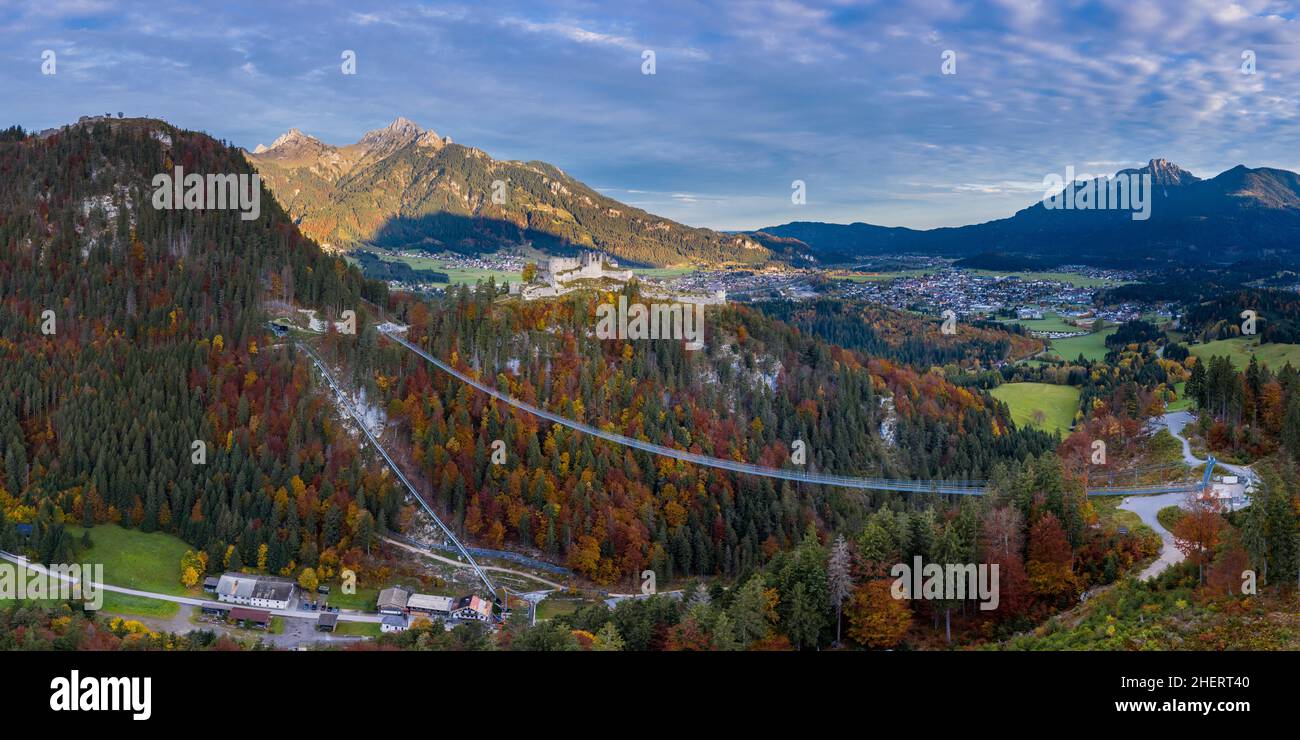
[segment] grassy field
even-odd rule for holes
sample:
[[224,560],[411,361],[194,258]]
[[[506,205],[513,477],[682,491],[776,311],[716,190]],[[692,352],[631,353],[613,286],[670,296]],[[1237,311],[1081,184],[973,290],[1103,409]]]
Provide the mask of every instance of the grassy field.
[[[372,612],[376,610],[380,587],[358,586],[353,594],[343,593],[340,581],[336,578],[326,583],[330,588],[330,594],[314,594],[311,600],[340,608]],[[409,577],[390,578],[384,587],[399,586],[414,592],[436,595],[462,596],[456,587],[446,585],[439,587],[422,584],[419,580]],[[486,559],[478,562],[482,564],[487,563]]]
[[359,622],[349,622],[339,621],[335,630],[335,634],[371,637],[378,637],[381,633],[381,626],[379,623]]
[[636,267],[631,269],[635,275],[648,278],[663,279],[670,279],[693,273],[697,269],[693,266],[683,266],[679,267],[651,268],[644,268]]
[[1237,337],[1232,339],[1220,340],[1203,344],[1188,345],[1188,349],[1200,360],[1207,360],[1212,356],[1228,356],[1240,371],[1248,366],[1252,356],[1257,357],[1260,364],[1276,369],[1282,368],[1288,361],[1294,366],[1300,366],[1300,344],[1260,344],[1257,337]]
[[180,607],[178,603],[133,595],[105,591],[103,604],[101,611],[115,614],[167,618],[176,615]]
[[1178,396],[1176,401],[1167,404],[1166,411],[1171,412],[1185,410],[1191,408],[1192,402],[1190,398],[1184,396],[1185,382],[1179,382],[1175,384],[1174,389]]
[[1104,339],[1115,332],[1116,328],[1112,327],[1083,336],[1053,340],[1049,348],[1051,353],[1067,361],[1076,360],[1081,353],[1087,360],[1096,361],[1103,360],[1107,350]]
[[881,282],[904,277],[917,277],[938,272],[934,269],[911,269],[904,270],[877,272],[864,272],[848,271],[832,273],[830,277],[847,280],[855,283]]
[[1026,330],[1044,332],[1079,332],[1085,330],[1066,322],[1064,318],[1054,312],[1044,312],[1044,319],[1007,319],[1003,323],[1023,326]]
[[1047,431],[1068,434],[1079,400],[1079,390],[1073,387],[1040,383],[1007,383],[990,391],[991,395],[1009,406],[1013,420],[1019,426],[1033,426]]
[[[35,572],[30,569],[13,564],[8,561],[1,561],[6,567],[12,565],[15,569],[15,577],[29,580]],[[32,599],[22,599],[21,604],[28,605],[52,606],[62,602],[57,600],[45,599],[36,600]],[[0,608],[5,608],[20,600],[12,598],[0,598]]]
[[1088,498],[1098,515],[1099,520],[1102,525],[1112,524],[1117,527],[1125,527],[1131,532],[1135,532],[1139,526],[1144,526],[1140,517],[1134,512],[1118,508],[1119,504],[1124,500],[1124,496],[1097,496]]
[[583,607],[596,602],[578,598],[567,597],[562,595],[551,595],[538,604],[537,617],[539,621],[551,619],[558,616],[571,614]]
[[[190,547],[178,538],[162,533],[147,533],[126,529],[116,525],[98,525],[90,530],[92,548],[78,553],[78,561],[88,563],[102,563],[104,567],[104,580],[112,585],[167,594],[195,596],[199,592],[186,590],[179,580],[180,559]],[[69,526],[70,535],[79,540],[83,530]]]
[[490,277],[494,277],[498,286],[506,282],[515,283],[519,282],[521,278],[520,273],[497,270],[474,268],[464,268],[447,266],[442,260],[434,258],[414,257],[391,257],[387,255],[379,255],[382,260],[393,262],[402,262],[414,269],[425,269],[447,274],[450,284],[464,283],[472,285],[480,281],[485,281]]
[[1125,284],[1125,282],[1100,278],[1089,277],[1074,273],[1047,271],[1039,272],[1033,271],[1011,272],[1005,272],[973,269],[968,271],[974,274],[993,277],[1006,276],[1014,276],[1023,281],[1046,280],[1070,284],[1076,287],[1089,288],[1105,287]]
[[329,583],[331,591],[328,595],[317,594],[315,598],[320,601],[326,601],[329,605],[347,609],[367,611],[373,611],[376,607],[379,588],[373,588],[357,587],[354,594],[343,594],[340,584],[336,582]]
[[[99,610],[108,613],[127,615],[167,618],[175,615],[180,607],[177,603],[103,590],[103,602]],[[56,599],[44,599],[40,600],[24,599],[23,604],[50,607],[63,602]],[[0,608],[8,607],[15,599],[0,598]],[[30,577],[34,571],[25,568],[21,571],[26,577]],[[107,581],[107,566],[105,578]],[[87,560],[83,562],[96,562]]]

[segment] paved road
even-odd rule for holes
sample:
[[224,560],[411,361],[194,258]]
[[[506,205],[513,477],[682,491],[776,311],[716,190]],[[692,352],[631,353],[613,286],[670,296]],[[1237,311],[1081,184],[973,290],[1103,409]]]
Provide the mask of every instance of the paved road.
[[[1163,544],[1161,555],[1138,576],[1143,579],[1155,577],[1169,567],[1184,560],[1185,556],[1176,548],[1172,533],[1161,525],[1155,515],[1160,509],[1173,505],[1182,505],[1186,499],[1186,493],[1171,493],[1158,495],[1126,497],[1119,507],[1135,513],[1162,538]],[[1189,441],[1181,432],[1187,425],[1194,422],[1194,417],[1187,410],[1164,414],[1157,423],[1167,428],[1172,435],[1181,442],[1184,463],[1190,467],[1205,465],[1207,461],[1193,456]],[[1245,480],[1253,479],[1253,472],[1249,467],[1216,462],[1216,467],[1222,467]]]
[[[1194,423],[1195,419],[1190,412],[1180,411],[1162,415],[1159,423],[1167,428],[1173,436],[1181,442],[1184,462],[1190,467],[1194,467],[1206,464],[1206,460],[1198,458],[1192,454],[1189,441],[1181,432],[1188,425]],[[1249,466],[1242,466],[1216,461],[1216,467],[1221,467],[1243,478],[1253,478],[1253,472]]]
[[264,643],[278,648],[289,649],[305,646],[341,645],[369,639],[359,635],[343,635],[317,631],[315,619],[285,618],[283,632],[277,634],[264,630],[253,630],[236,627],[220,621],[200,620],[196,622],[191,621],[197,607],[181,605],[176,615],[166,618],[135,615],[122,615],[126,618],[140,622],[155,631],[182,634],[198,630],[210,630],[240,640],[260,640]]
[[[147,591],[117,586],[105,583],[97,586],[103,590],[192,606],[199,606],[212,600]],[[52,575],[64,582],[75,583],[79,580],[59,573],[51,574],[45,566],[29,562],[19,557],[0,550],[0,558],[43,574]],[[343,611],[338,613],[340,621],[366,622],[375,623],[382,621],[382,615],[351,611]],[[294,609],[274,609],[269,611],[274,616],[296,619],[308,619],[315,620],[318,612],[305,611]]]
[[1142,580],[1154,577],[1169,567],[1182,561],[1185,556],[1175,545],[1173,535],[1159,523],[1156,514],[1160,509],[1172,505],[1181,505],[1187,494],[1174,493],[1149,496],[1126,497],[1119,507],[1135,513],[1162,538],[1163,544],[1160,556],[1138,575]]

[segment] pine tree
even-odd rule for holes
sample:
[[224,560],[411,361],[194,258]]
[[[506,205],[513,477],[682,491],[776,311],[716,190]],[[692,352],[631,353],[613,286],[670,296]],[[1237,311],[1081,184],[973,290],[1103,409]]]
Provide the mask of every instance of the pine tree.
[[1265,493],[1261,490],[1256,493],[1250,504],[1242,513],[1242,543],[1248,555],[1251,567],[1259,571],[1259,580],[1261,585],[1267,584],[1268,562],[1268,516]]

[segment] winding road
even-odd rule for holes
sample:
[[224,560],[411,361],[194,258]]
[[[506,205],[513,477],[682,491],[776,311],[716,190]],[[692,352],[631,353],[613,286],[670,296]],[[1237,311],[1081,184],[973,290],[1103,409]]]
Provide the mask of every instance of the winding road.
[[[1156,495],[1127,497],[1118,507],[1135,513],[1162,538],[1163,546],[1159,557],[1138,575],[1143,579],[1153,578],[1186,558],[1177,548],[1172,533],[1160,524],[1157,515],[1159,510],[1172,505],[1182,505],[1186,498],[1186,493],[1167,493]],[[1192,469],[1208,462],[1192,455],[1189,441],[1181,434],[1184,427],[1193,422],[1193,417],[1187,410],[1164,414],[1158,422],[1181,442],[1184,463]],[[1216,466],[1225,468],[1245,480],[1253,479],[1253,473],[1248,466],[1239,466],[1216,461]]]

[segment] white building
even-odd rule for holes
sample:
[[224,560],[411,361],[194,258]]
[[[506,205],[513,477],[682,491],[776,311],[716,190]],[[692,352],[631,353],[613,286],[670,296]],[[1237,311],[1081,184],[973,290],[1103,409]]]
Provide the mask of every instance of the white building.
[[386,633],[394,633],[406,631],[409,625],[407,618],[403,616],[391,615],[386,615],[382,618],[381,625],[381,632]]
[[454,618],[466,620],[490,621],[492,617],[492,603],[476,595],[472,595],[459,598],[452,612]]
[[240,573],[226,573],[220,577],[216,590],[218,601],[266,609],[286,609],[293,597],[295,586],[293,582],[288,579]]

